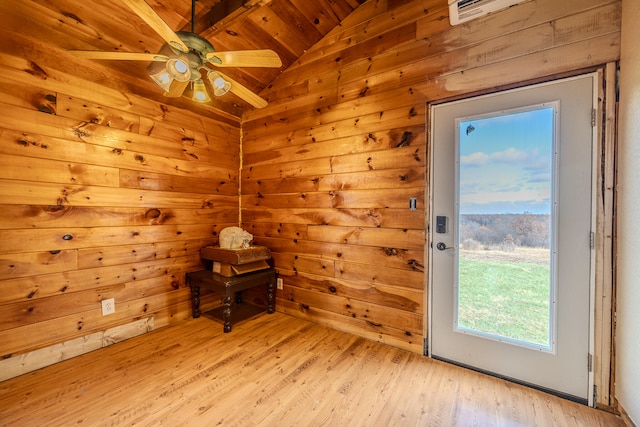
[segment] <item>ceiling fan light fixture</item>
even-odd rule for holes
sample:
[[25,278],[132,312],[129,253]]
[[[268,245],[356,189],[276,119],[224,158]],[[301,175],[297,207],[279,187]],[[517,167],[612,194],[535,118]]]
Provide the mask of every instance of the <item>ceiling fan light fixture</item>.
[[174,80],[174,78],[170,76],[166,69],[164,69],[154,74],[149,75],[166,93],[170,90],[171,84]]
[[160,70],[153,72],[150,76],[165,92],[169,92],[172,84],[174,80],[180,82],[185,82],[189,80],[191,76],[191,71],[188,65],[188,60],[182,57],[169,58]]
[[207,76],[211,83],[214,89],[214,96],[222,96],[229,92],[231,87],[231,83],[227,81],[221,76],[216,72],[211,71]]
[[189,67],[189,63],[187,59],[180,57],[176,58],[170,58],[166,63],[166,70],[169,75],[174,79],[179,82],[184,82],[189,80],[191,76],[191,71]]
[[207,92],[205,85],[202,79],[199,79],[193,82],[193,89],[192,100],[196,102],[203,103],[211,101],[211,99]]

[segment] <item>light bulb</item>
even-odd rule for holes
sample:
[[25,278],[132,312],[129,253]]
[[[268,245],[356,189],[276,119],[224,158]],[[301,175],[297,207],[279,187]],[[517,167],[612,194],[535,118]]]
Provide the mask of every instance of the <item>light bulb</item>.
[[192,100],[196,102],[207,102],[211,100],[206,90],[206,88],[201,78],[193,83],[193,89]]
[[214,90],[214,96],[221,96],[229,92],[231,85],[228,81],[224,80],[217,72],[211,71],[207,76],[213,86]]

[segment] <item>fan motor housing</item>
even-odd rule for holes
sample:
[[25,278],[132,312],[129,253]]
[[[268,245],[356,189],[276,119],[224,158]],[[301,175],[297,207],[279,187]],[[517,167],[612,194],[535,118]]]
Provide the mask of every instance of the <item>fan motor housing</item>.
[[207,59],[206,55],[215,52],[213,45],[206,39],[194,33],[180,31],[175,33],[187,46],[190,52],[184,53],[176,50],[172,48],[176,54],[180,54],[186,56],[189,62],[189,66],[191,70],[191,80],[195,81],[201,78],[199,70],[203,68],[207,68],[204,63],[208,62],[221,63],[219,59],[215,57]]
[[213,45],[206,39],[194,33],[188,32],[183,32],[181,31],[176,33],[179,38],[189,47],[190,51],[198,55],[202,63],[204,63],[208,61],[206,57],[207,54],[215,52]]

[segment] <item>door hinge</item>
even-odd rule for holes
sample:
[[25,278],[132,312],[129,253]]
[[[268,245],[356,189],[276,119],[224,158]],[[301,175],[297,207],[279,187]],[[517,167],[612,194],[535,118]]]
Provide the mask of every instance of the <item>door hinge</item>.
[[592,372],[593,370],[593,355],[590,353],[588,353],[588,372]]
[[595,233],[590,231],[589,242],[590,249],[594,249],[595,247]]
[[593,405],[594,409],[596,407],[597,399],[597,387],[594,383],[593,388]]
[[423,338],[423,354],[424,356],[428,356],[428,338]]
[[591,126],[594,127],[596,126],[597,111],[594,107],[592,110],[591,119]]

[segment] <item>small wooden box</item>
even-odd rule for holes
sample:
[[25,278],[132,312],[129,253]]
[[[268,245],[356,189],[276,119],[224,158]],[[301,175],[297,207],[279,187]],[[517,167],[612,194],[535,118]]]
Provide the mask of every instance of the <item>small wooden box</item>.
[[246,249],[223,249],[218,246],[208,246],[201,249],[201,258],[217,262],[239,265],[270,259],[271,258],[269,248],[262,246],[253,246]]
[[223,249],[217,246],[208,246],[201,249],[201,258],[212,262],[211,270],[215,273],[228,277],[239,275],[262,270],[270,268],[269,264],[265,261],[271,258],[269,249],[262,246],[253,246],[246,249]]
[[248,273],[265,269],[267,269],[271,266],[264,260],[254,262],[242,264],[237,264],[223,263],[215,261],[213,263],[212,272],[228,277],[236,275]]

